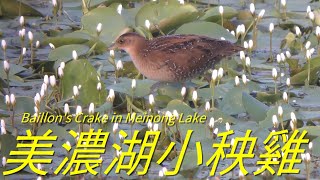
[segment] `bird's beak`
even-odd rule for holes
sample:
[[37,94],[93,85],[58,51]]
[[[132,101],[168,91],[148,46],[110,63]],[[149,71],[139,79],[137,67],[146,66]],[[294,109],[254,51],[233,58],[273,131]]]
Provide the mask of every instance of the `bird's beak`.
[[111,44],[108,48],[108,50],[115,50],[117,48],[114,42],[113,44]]

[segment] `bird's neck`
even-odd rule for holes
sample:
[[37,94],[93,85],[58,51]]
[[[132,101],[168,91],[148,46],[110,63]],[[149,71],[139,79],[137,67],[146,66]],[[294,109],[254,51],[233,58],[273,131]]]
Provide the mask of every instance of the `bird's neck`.
[[129,54],[133,61],[139,61],[143,55],[143,51],[147,49],[148,45],[148,40],[147,40],[143,38],[142,38],[137,41],[136,41],[134,46],[130,46],[132,47],[126,49],[125,51]]

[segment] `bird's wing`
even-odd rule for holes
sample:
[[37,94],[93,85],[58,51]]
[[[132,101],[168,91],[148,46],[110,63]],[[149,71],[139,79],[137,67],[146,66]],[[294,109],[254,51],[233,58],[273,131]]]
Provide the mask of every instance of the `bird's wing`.
[[202,36],[192,35],[177,35],[173,36],[164,36],[151,41],[148,47],[150,52],[149,56],[154,57],[155,67],[161,68],[166,65],[171,70],[175,72],[180,79],[186,79],[202,73],[206,70],[213,68],[215,64],[219,62],[223,57],[229,56],[243,49],[243,48],[235,45],[227,41],[219,40],[214,39]]

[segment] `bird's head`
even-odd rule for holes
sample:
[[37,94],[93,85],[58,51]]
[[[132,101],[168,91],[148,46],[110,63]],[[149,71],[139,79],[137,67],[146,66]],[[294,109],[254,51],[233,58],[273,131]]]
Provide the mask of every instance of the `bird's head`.
[[131,33],[127,33],[123,34],[117,38],[115,42],[109,47],[110,51],[112,49],[119,49],[124,50],[130,54],[130,51],[134,50],[138,48],[143,48],[141,47],[145,45],[146,40],[143,36],[139,35],[140,34],[129,32]]

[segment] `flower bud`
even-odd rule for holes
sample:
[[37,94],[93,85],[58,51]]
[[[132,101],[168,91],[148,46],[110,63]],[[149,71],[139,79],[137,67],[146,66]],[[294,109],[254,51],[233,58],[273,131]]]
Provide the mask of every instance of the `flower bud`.
[[223,68],[221,66],[218,70],[218,77],[220,80],[223,76]]
[[4,40],[1,41],[1,46],[3,51],[6,51],[7,45],[6,41]]
[[246,57],[246,61],[244,62],[246,62],[246,66],[249,67],[250,67],[251,63],[250,57]]
[[98,82],[97,85],[97,90],[100,91],[102,87],[102,86],[101,82]]
[[274,24],[272,23],[270,23],[269,28],[269,32],[272,33],[274,29]]
[[285,54],[286,52],[286,57],[289,58],[291,58],[291,54],[290,51],[286,51]]
[[313,21],[315,20],[315,16],[313,12],[311,11],[308,15],[310,20]]
[[238,86],[239,86],[240,82],[239,77],[237,76],[235,76],[235,85]]
[[186,87],[182,87],[181,91],[181,95],[183,98],[186,94]]
[[15,96],[16,95],[12,94],[10,96],[10,102],[13,108],[15,106],[16,102]]
[[44,83],[48,85],[49,83],[49,79],[48,75],[45,75],[44,78]]
[[40,46],[40,42],[38,41],[36,41],[36,48],[38,49]]
[[77,86],[73,86],[73,93],[74,97],[77,97],[79,94],[79,90]]
[[244,73],[242,76],[242,80],[245,85],[246,85],[248,80],[247,79],[246,75]]
[[272,71],[272,76],[274,80],[276,80],[278,76],[276,68],[273,68]]
[[153,129],[153,131],[158,131],[159,129],[159,124],[154,124]]
[[278,116],[281,117],[283,116],[283,110],[282,106],[278,106]]
[[212,128],[214,127],[214,119],[215,118],[211,117],[209,123],[209,127]]
[[28,33],[28,38],[31,43],[33,40],[33,34],[30,30]]
[[134,79],[132,79],[131,88],[134,89],[136,88],[136,80]]
[[90,115],[94,114],[94,103],[90,103],[88,112],[90,113],[88,114],[92,114]]
[[219,11],[220,15],[223,15],[224,11],[224,10],[223,6],[219,6]]
[[227,121],[226,124],[226,131],[229,131],[231,127],[230,126],[230,125]]
[[51,49],[55,49],[55,46],[51,43],[49,43],[49,45]]
[[19,22],[21,27],[23,27],[25,23],[24,16],[20,16]]
[[64,111],[65,115],[69,114],[70,113],[70,109],[68,103],[65,103],[64,106]]
[[107,100],[113,102],[114,98],[115,98],[115,94],[113,89],[111,89],[110,88],[109,93],[107,97]]
[[102,23],[98,23],[96,30],[98,36],[99,36],[102,30]]
[[215,68],[212,72],[212,81],[216,81],[216,80],[218,76],[218,72]]
[[5,103],[8,107],[9,106],[11,105],[10,96],[9,95],[5,95]]
[[245,55],[244,51],[240,51],[240,58],[241,60],[245,60]]
[[208,111],[210,110],[210,104],[208,100],[205,105],[205,110]]
[[253,16],[255,13],[255,7],[254,3],[251,3],[250,6],[250,11]]
[[153,106],[155,102],[153,94],[150,94],[149,97],[149,103],[152,107]]
[[74,60],[77,60],[78,58],[78,56],[76,51],[74,50],[73,49],[72,56]]
[[63,69],[64,68],[60,67],[58,69],[58,75],[61,79],[62,78],[64,74]]
[[82,114],[82,107],[78,105],[76,108],[76,114],[77,116]]
[[149,19],[145,20],[145,25],[148,30],[150,29],[150,25],[151,25],[149,20],[147,20]]
[[117,10],[118,14],[120,14],[121,15],[123,7],[122,8],[122,4],[120,4],[119,6],[118,4]]
[[117,133],[119,124],[118,123],[114,123],[113,128],[113,133]]
[[195,89],[192,94],[192,99],[195,103],[197,100],[198,96],[197,95],[197,91]]
[[288,102],[288,97],[287,92],[283,92],[283,100],[286,102]]
[[3,61],[4,69],[5,73],[7,73],[8,74],[10,70],[10,65],[8,61],[6,60]]
[[259,14],[258,17],[260,19],[264,16],[265,10],[266,9],[262,9]]
[[295,26],[295,30],[296,36],[300,37],[302,33],[301,32],[300,28],[297,26]]
[[278,119],[276,115],[273,115],[272,118],[272,120],[274,128],[277,128],[278,126]]
[[52,0],[52,3],[54,7],[57,7],[57,1],[56,0]]
[[53,87],[55,87],[56,83],[56,79],[54,75],[51,75],[49,78],[50,85]]
[[39,106],[41,101],[41,97],[39,93],[36,93],[36,94],[34,98],[34,102],[36,106]]
[[286,84],[289,88],[291,85],[290,78],[287,78],[286,80]]
[[118,60],[116,66],[117,71],[118,70],[122,70],[123,68],[123,64],[121,60]]

